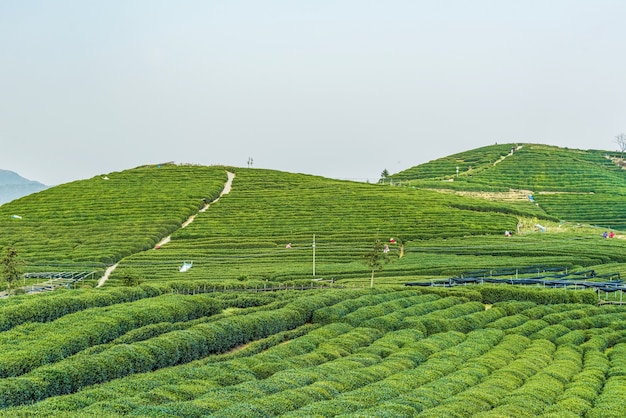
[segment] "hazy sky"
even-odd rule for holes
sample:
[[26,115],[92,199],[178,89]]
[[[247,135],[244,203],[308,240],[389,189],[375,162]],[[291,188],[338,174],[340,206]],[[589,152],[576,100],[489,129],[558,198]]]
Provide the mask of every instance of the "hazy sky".
[[376,181],[384,168],[393,173],[443,156],[499,142],[532,142],[586,149],[617,150],[614,136],[626,130],[626,1],[620,0],[429,0],[312,0],[308,1],[114,0],[0,0],[0,168],[52,185],[149,164],[168,162],[245,166],[252,156],[253,166],[346,179]]

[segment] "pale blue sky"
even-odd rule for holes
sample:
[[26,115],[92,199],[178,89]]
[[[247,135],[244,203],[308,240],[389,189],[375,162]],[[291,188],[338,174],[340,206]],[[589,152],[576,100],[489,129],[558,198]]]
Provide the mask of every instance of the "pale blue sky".
[[376,181],[384,168],[393,173],[439,157],[498,142],[536,142],[575,148],[617,149],[614,136],[626,129],[626,1],[566,1],[474,0],[388,1],[340,0],[291,1],[191,0],[168,1],[0,0],[0,167],[51,185],[148,164],[170,161],[183,163],[245,165],[251,156],[255,167],[314,174],[335,178]]

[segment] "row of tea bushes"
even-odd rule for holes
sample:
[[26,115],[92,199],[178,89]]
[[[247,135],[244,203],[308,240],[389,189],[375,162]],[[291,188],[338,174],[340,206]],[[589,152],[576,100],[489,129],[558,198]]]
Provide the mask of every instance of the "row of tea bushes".
[[314,322],[326,324],[338,321],[360,308],[375,306],[387,307],[389,311],[401,306],[392,302],[402,303],[406,307],[406,303],[411,304],[411,301],[406,302],[406,298],[418,297],[418,301],[422,301],[422,293],[419,291],[405,291],[401,292],[375,289],[370,293],[357,298],[345,300],[333,305],[317,310],[314,314],[313,318]]
[[[61,350],[62,356],[48,359],[57,363],[41,366],[40,356],[29,359],[40,364],[22,363],[19,372],[5,374],[10,376],[33,370],[19,377],[11,377],[0,380],[0,391],[3,395],[2,406],[10,406],[76,391],[86,386],[104,382],[131,374],[145,372],[195,360],[213,353],[223,352],[250,341],[265,337],[303,325],[310,320],[315,310],[350,296],[349,292],[329,290],[312,295],[303,295],[286,304],[283,308],[264,311],[260,310],[247,315],[228,316],[216,321],[194,325],[184,330],[173,331],[130,344],[113,345],[100,352],[90,352],[67,357],[88,344],[101,344],[119,336],[122,331],[131,329],[141,322],[141,307],[130,306],[123,316],[113,310],[109,319],[98,319],[102,324],[119,321],[105,330],[92,321],[76,324],[77,332],[64,331],[62,338],[68,340],[66,344],[56,344],[52,341],[38,341],[42,349]],[[157,303],[146,303],[144,312],[148,321],[152,312],[153,324],[166,319],[173,323],[191,315],[182,308],[181,302],[186,301],[189,305],[193,299],[174,296],[163,296],[172,302],[171,314],[177,317],[168,318]],[[211,304],[211,295],[200,295],[195,297],[198,302]],[[69,327],[73,314],[64,317]],[[58,328],[61,320],[50,323],[53,328]],[[18,356],[13,353],[19,362],[29,353]],[[94,329],[95,335],[89,335],[88,329]],[[200,317],[200,312],[193,317]]]
[[[553,416],[594,416],[594,413],[587,415],[592,410],[594,402],[598,396],[603,390],[605,383],[605,377],[609,369],[609,360],[605,354],[596,350],[585,350],[583,356],[582,370],[575,376],[571,380],[566,386],[564,391],[557,399],[555,403],[547,408],[542,416],[548,417]],[[614,405],[607,405],[597,409],[602,411],[602,416],[617,416],[614,411],[610,412]]]
[[[611,229],[622,230],[626,229],[626,223],[623,216],[626,206],[624,196],[626,192],[622,193],[615,193],[615,191],[603,193],[567,194],[540,194],[537,198],[543,208],[561,219],[566,219],[570,222],[589,224]],[[602,229],[597,234],[601,235]]]
[[[626,344],[622,343],[615,346],[608,355],[609,361],[608,379],[606,381],[599,395],[593,399],[595,408],[586,415],[592,418],[622,417],[626,406],[626,401],[624,397],[624,392],[626,389]],[[589,366],[587,375],[592,375],[593,371],[597,371],[602,370],[603,364],[599,363],[595,368]]]
[[[385,330],[398,330],[407,327],[408,323],[410,328],[416,328],[409,322],[404,322],[405,318],[416,316],[421,317],[429,313],[450,308],[462,301],[454,296],[441,298],[432,294],[424,296],[422,302],[414,304],[408,307],[368,319],[361,319],[361,309],[345,318],[351,320],[359,319],[361,326]],[[426,334],[426,326],[420,330]]]
[[140,286],[138,287],[126,287],[95,291],[86,289],[71,291],[61,290],[56,292],[43,294],[33,297],[29,295],[19,296],[0,300],[0,331],[5,331],[19,325],[29,322],[49,322],[68,314],[91,308],[109,306],[114,304],[130,302],[145,298],[155,297],[167,293],[164,289],[153,286]]
[[[157,284],[144,284],[132,287],[115,287],[103,289],[93,289],[61,290],[32,297],[31,295],[22,295],[0,300],[0,332],[5,331],[22,324],[30,322],[48,322],[56,320],[62,316],[92,308],[102,307],[170,294],[192,295],[196,294],[215,293],[221,298],[242,298],[237,306],[244,307],[246,302],[252,306],[256,305],[255,300],[264,297],[258,294],[253,298],[244,294],[246,290],[277,289],[280,285],[282,290],[287,290],[284,284],[270,283],[256,283],[256,289],[254,283],[221,282],[209,282],[177,281],[177,282]],[[292,284],[288,289],[300,289],[300,285]],[[232,296],[219,294],[225,291],[233,291]]]
[[106,343],[130,331],[143,326],[162,322],[174,322],[187,321],[216,314],[221,310],[222,304],[207,294],[182,298],[175,295],[162,296],[104,307],[86,309],[78,312],[66,315],[54,321],[43,323],[27,323],[13,328],[0,334],[0,378],[21,375],[45,364],[54,363],[95,345]]
[[[526,402],[528,410],[519,416],[600,411],[602,396],[612,399],[602,388],[618,387],[621,367],[620,346],[626,343],[626,329],[619,306],[598,306],[581,303],[540,304],[532,301],[501,301],[488,308],[482,302],[461,296],[464,290],[475,299],[477,291],[465,289],[342,289],[306,292],[278,292],[261,295],[255,307],[227,309],[210,317],[150,325],[134,329],[107,343],[96,345],[53,364],[41,366],[19,377],[0,379],[0,391],[7,415],[106,416],[129,414],[143,416],[259,416],[292,415],[320,416],[393,414],[397,416],[500,415],[517,414]],[[235,294],[222,294],[222,306],[248,305]],[[454,291],[457,296],[447,296],[445,291]]]
[[[549,234],[529,234],[511,237],[500,236],[466,237],[451,238],[444,240],[427,240],[410,242],[406,249],[406,253],[415,253],[426,262],[430,262],[430,254],[434,258],[438,256],[442,262],[448,262],[458,267],[448,270],[450,274],[462,275],[466,271],[492,269],[496,271],[503,268],[515,271],[515,268],[524,269],[534,266],[538,268],[537,277],[550,274],[540,269],[554,267],[567,268],[570,272],[582,266],[592,266],[605,263],[624,263],[626,260],[621,249],[623,244],[622,240],[603,239],[601,230],[596,234],[585,233]],[[515,278],[514,272],[510,277]]]

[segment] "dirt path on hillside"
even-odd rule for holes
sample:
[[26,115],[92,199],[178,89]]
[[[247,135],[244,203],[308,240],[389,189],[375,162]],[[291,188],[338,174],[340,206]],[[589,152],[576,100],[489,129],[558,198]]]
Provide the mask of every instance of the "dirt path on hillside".
[[[216,202],[224,195],[230,193],[232,187],[232,183],[235,176],[235,174],[231,172],[227,172],[228,179],[223,189],[218,197],[214,200],[205,204],[197,213],[204,212],[208,209],[211,204]],[[118,265],[118,262],[108,268],[103,276],[99,279],[97,287],[101,287],[108,279],[110,275],[115,269]],[[159,248],[169,243],[171,239],[171,235],[164,238],[158,243],[156,244],[155,248]],[[197,214],[194,214],[187,219],[181,226],[182,229],[186,227],[193,222]]]
[[[493,163],[494,166],[506,159],[508,157],[513,155],[515,153],[513,152],[510,153],[504,156],[501,156],[501,158]],[[523,146],[524,145],[520,145],[516,147],[515,150],[516,151],[522,148]]]
[[104,275],[99,279],[97,287],[101,287],[106,281],[109,277],[112,272],[118,265],[118,263],[117,263],[112,266],[111,266],[106,270]]

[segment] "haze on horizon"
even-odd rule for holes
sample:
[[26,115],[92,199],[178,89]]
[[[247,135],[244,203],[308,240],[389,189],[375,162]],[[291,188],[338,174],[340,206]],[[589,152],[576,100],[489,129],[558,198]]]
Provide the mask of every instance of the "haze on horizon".
[[0,169],[12,170],[29,179],[52,185],[143,165],[167,162],[245,166],[252,156],[253,167],[305,173],[345,179],[376,181],[384,168],[393,173],[433,159],[498,142],[529,142],[585,149],[617,150],[614,136],[626,130],[626,60],[623,23],[626,16],[626,2],[611,0],[498,1],[494,0],[390,1],[322,0],[313,2],[267,1],[157,1],[141,0],[97,2],[32,0],[0,2],[0,139]]

